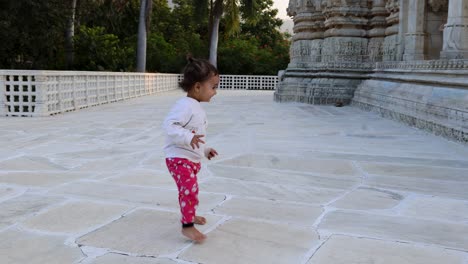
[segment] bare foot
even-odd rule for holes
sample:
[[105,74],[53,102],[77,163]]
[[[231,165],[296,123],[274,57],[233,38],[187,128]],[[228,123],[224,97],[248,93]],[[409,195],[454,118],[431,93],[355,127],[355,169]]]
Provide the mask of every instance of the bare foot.
[[195,220],[194,223],[199,225],[203,225],[206,224],[206,219],[203,217],[199,216],[195,216]]
[[203,242],[206,238],[206,235],[205,235],[197,230],[195,227],[188,227],[186,228],[182,228],[182,234],[192,240],[199,243]]

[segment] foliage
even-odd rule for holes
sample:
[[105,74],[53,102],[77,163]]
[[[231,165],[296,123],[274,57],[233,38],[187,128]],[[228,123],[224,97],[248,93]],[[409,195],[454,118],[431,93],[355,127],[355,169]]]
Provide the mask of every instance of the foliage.
[[93,71],[100,70],[121,71],[128,70],[133,66],[130,60],[128,60],[129,54],[134,54],[134,49],[121,45],[119,38],[115,35],[105,33],[105,29],[102,27],[95,27],[89,28],[85,26],[81,26],[75,39],[76,63],[76,67],[81,70],[86,70]]
[[[65,33],[67,21],[71,16],[71,0],[0,0],[0,38],[3,42],[0,46],[0,68],[11,69],[48,69],[61,70],[65,69]],[[76,11],[74,45],[75,63],[73,69],[80,70],[132,71],[135,69],[139,7],[140,0],[78,0]],[[285,69],[289,60],[288,56],[289,44],[286,36],[277,30],[282,22],[276,18],[277,11],[271,8],[273,0],[239,1],[239,15],[245,18],[250,11],[251,17],[240,20],[237,31],[228,31],[230,21],[223,17],[221,21],[218,61],[220,72],[226,74],[276,74],[278,70]],[[186,55],[191,53],[194,57],[207,58],[209,53],[209,17],[208,8],[210,1],[204,0],[173,0],[174,5],[171,9],[165,0],[153,0],[151,23],[147,41],[147,72],[180,72],[186,62]],[[203,1],[202,12],[196,11],[197,6],[193,3]],[[258,11],[252,15],[253,10]]]
[[251,37],[252,38],[224,40],[221,46],[220,45],[218,67],[221,73],[254,75],[277,75],[278,70],[285,69],[289,61],[288,51],[289,49],[289,44],[284,41],[282,46],[278,44],[276,51],[267,45],[259,46],[259,38]]
[[23,1],[7,0],[1,2],[0,11],[0,38],[2,42],[0,46],[0,68],[39,69],[60,69],[64,64],[64,42],[63,33],[68,13],[62,1],[58,0],[37,0]]
[[229,40],[227,35],[220,45],[220,49],[218,55],[218,66],[221,72],[227,72],[237,74],[270,75],[276,75],[278,71],[286,68],[289,61],[289,43],[287,36],[278,30],[282,23],[282,21],[276,17],[278,11],[270,8],[273,4],[273,0],[264,0],[262,1],[256,1],[262,11],[255,16],[254,20],[246,21],[241,25],[241,32],[238,34],[241,39],[233,40]]
[[165,40],[163,36],[158,33],[152,33],[148,36],[147,45],[147,70],[151,72],[175,72],[179,71],[178,66],[180,67],[180,60],[178,61],[177,53],[175,48]]

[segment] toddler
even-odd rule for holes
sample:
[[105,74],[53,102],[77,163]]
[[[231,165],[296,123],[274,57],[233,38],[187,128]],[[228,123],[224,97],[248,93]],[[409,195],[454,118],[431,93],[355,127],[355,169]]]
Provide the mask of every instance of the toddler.
[[200,170],[202,157],[204,156],[210,160],[218,154],[215,149],[206,146],[205,139],[207,124],[206,114],[200,103],[209,101],[216,93],[219,81],[219,75],[217,69],[207,61],[199,59],[189,58],[189,61],[184,70],[183,81],[179,83],[181,87],[188,95],[180,99],[174,105],[165,119],[163,124],[163,128],[166,133],[166,143],[164,149],[168,169],[175,181],[178,187],[180,208],[182,215],[182,234],[195,242],[201,242],[207,237],[195,228],[194,224],[202,225],[206,223],[206,218],[196,215],[196,211],[198,204],[198,191],[197,174]]

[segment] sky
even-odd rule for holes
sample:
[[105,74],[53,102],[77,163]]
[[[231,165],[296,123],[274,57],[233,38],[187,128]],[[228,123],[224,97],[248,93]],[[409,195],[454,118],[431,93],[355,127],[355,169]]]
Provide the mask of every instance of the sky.
[[286,8],[288,7],[289,1],[290,0],[272,0],[274,1],[273,8],[279,9],[278,10],[278,18],[285,19],[291,19],[286,13]]

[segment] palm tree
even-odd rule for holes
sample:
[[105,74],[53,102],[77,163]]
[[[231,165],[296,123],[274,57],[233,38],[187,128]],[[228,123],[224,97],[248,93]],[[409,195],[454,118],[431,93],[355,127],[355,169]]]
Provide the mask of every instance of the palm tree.
[[140,7],[139,21],[138,32],[137,57],[137,72],[145,72],[146,66],[146,54],[147,34],[149,30],[150,22],[150,18],[152,7],[152,0],[141,0]]
[[67,69],[71,69],[73,64],[74,58],[74,47],[73,43],[74,31],[75,18],[76,10],[77,0],[71,0],[70,4],[71,12],[71,13],[67,21],[67,26],[65,32],[65,45],[66,59],[66,63]]
[[[242,13],[243,17],[251,22],[255,22],[255,12],[257,5],[257,0],[210,0],[210,37],[209,60],[215,67],[217,64],[217,51],[219,35],[219,27],[221,19],[223,15],[226,22],[226,30],[227,34],[233,34],[239,31],[240,19],[240,13]],[[199,7],[202,6],[206,6],[206,0],[195,0],[195,5]],[[240,12],[241,6],[243,12]]]

